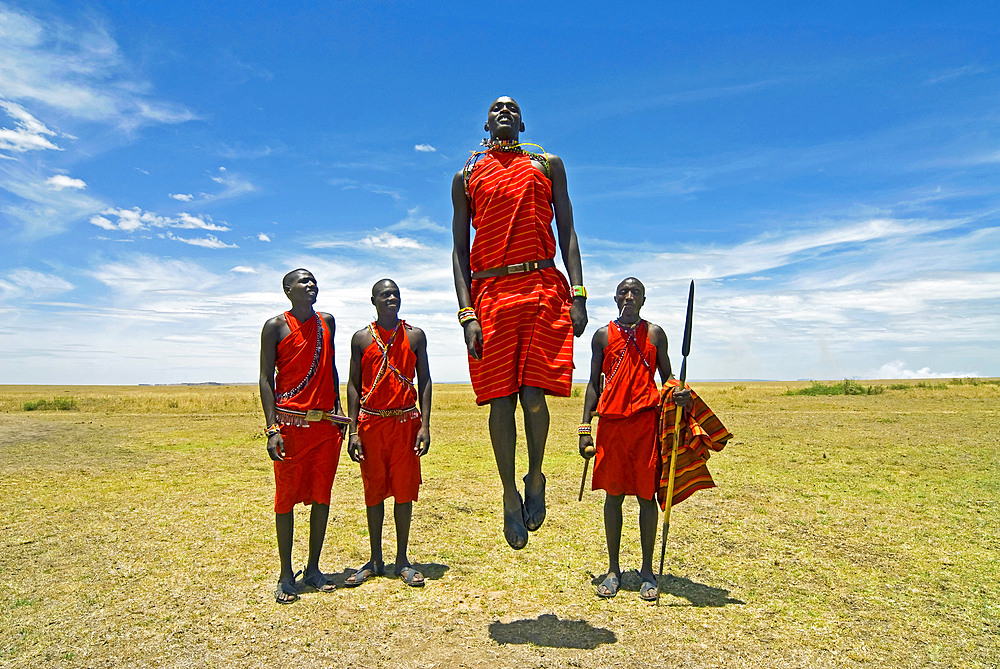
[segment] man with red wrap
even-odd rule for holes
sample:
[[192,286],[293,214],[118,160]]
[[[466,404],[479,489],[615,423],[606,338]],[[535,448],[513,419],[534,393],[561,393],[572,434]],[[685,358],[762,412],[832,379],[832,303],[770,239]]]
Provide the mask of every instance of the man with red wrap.
[[276,488],[275,505],[277,539],[281,570],[275,597],[278,603],[290,603],[298,600],[298,589],[292,567],[293,506],[300,502],[312,506],[310,519],[309,555],[302,582],[324,592],[333,590],[334,586],[318,567],[327,524],[332,484],[337,468],[346,420],[343,416],[339,396],[339,380],[334,360],[335,320],[330,314],[314,312],[313,308],[318,292],[316,280],[309,271],[297,268],[283,278],[283,288],[292,305],[291,310],[268,320],[263,327],[261,338],[260,394],[267,425],[267,451],[273,462]]
[[[347,586],[357,586],[369,578],[384,573],[381,541],[385,498],[394,497],[394,517],[397,541],[395,572],[408,586],[424,586],[424,576],[413,567],[407,556],[407,550],[413,502],[417,500],[420,482],[420,458],[427,453],[430,445],[429,424],[432,390],[426,351],[426,338],[423,332],[399,319],[400,295],[397,284],[385,278],[372,287],[372,302],[376,309],[377,319],[352,337],[348,398],[350,420],[349,455],[361,467],[372,558],[345,581]],[[416,406],[419,391],[420,409]],[[415,372],[418,386],[413,383]]]
[[[656,535],[658,513],[654,499],[660,482],[659,413],[660,398],[654,374],[657,369],[664,384],[672,378],[666,336],[661,328],[640,318],[639,313],[645,300],[644,287],[638,279],[631,277],[621,281],[616,290],[615,300],[619,311],[619,318],[598,330],[593,337],[590,380],[586,391],[579,443],[581,456],[589,458],[595,454],[594,440],[589,431],[595,408],[600,417],[596,438],[596,452],[592,488],[605,490],[604,520],[609,556],[609,569],[606,577],[596,590],[599,597],[610,598],[617,594],[621,578],[619,559],[622,524],[622,506],[625,495],[635,495],[639,505],[639,520],[642,557],[640,596],[646,600],[656,600],[656,576],[652,569],[652,556]],[[676,392],[676,405],[686,409],[690,403],[690,391]]]
[[[489,430],[503,488],[504,536],[515,551],[527,545],[529,531],[538,530],[545,518],[545,478],[541,468],[550,419],[544,395],[570,396],[573,366],[573,337],[582,335],[587,323],[586,301],[581,262],[563,163],[556,155],[525,152],[518,139],[524,130],[519,105],[506,95],[492,102],[484,129],[490,133],[486,151],[477,153],[453,179],[453,270],[462,326],[468,351],[470,374],[478,405],[490,404]],[[524,500],[518,491],[514,468],[516,439],[515,410],[519,399],[522,406],[528,452],[528,471],[524,479]],[[555,267],[556,242],[551,224],[554,219],[569,282]]]

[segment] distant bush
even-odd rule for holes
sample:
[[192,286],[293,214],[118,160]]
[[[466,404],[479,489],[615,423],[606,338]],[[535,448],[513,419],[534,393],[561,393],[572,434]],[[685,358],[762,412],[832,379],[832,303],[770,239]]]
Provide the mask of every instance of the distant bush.
[[967,377],[963,378],[955,378],[951,380],[950,385],[970,385],[974,386],[985,385],[995,385],[1000,386],[1000,379],[986,379],[975,377]]
[[23,407],[24,411],[44,410],[42,411],[59,410],[67,411],[77,409],[77,402],[75,398],[57,398],[50,400],[44,399],[24,402]]
[[827,396],[840,395],[873,395],[882,394],[885,390],[884,386],[878,385],[864,386],[857,381],[849,379],[844,379],[844,381],[830,384],[826,384],[816,381],[812,381],[811,386],[796,390],[788,390],[783,394],[787,395]]

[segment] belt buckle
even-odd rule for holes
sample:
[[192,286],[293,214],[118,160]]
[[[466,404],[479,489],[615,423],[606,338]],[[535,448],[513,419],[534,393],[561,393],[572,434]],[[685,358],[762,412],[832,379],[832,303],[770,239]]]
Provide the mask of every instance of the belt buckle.
[[323,420],[323,416],[324,412],[321,410],[314,409],[306,411],[305,419],[309,422],[315,422]]
[[513,265],[507,267],[509,274],[517,273],[521,273],[529,271],[528,262],[524,262]]

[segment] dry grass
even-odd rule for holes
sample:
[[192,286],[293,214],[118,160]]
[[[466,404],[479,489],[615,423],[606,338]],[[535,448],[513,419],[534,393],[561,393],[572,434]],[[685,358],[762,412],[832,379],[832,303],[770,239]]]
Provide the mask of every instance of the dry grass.
[[[436,386],[431,451],[424,462],[424,484],[415,511],[411,556],[430,579],[421,591],[386,578],[329,594],[310,592],[290,607],[274,605],[273,483],[260,432],[262,420],[252,386],[192,388],[0,387],[0,464],[6,495],[0,561],[0,666],[9,667],[348,667],[995,667],[1000,659],[1000,569],[995,558],[1000,548],[1000,387],[989,385],[891,390],[876,396],[782,396],[802,384],[701,384],[697,386],[737,438],[709,463],[720,488],[699,493],[676,509],[671,525],[664,607],[640,603],[634,573],[614,601],[595,598],[592,582],[606,567],[599,492],[575,502],[582,468],[572,431],[579,418],[581,399],[551,400],[552,432],[546,458],[550,508],[546,524],[520,553],[509,551],[500,532],[499,485],[486,432],[487,410],[474,408],[468,386]],[[323,566],[340,581],[368,557],[360,474],[344,453],[338,473]],[[23,402],[74,397],[79,410],[24,413]],[[621,557],[626,568],[639,565],[633,501]],[[304,562],[305,541],[296,540],[295,564]],[[386,523],[387,560],[392,558],[393,532]]]

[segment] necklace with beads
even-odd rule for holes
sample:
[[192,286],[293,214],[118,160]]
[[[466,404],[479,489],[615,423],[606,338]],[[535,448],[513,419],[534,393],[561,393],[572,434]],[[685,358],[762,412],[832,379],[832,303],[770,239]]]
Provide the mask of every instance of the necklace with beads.
[[[530,159],[539,163],[544,167],[545,175],[551,179],[551,170],[547,155],[543,147],[533,143],[523,143],[512,140],[484,138],[480,143],[486,150],[473,151],[463,169],[463,178],[466,196],[470,198],[469,187],[469,180],[474,169],[479,161],[489,153],[495,151],[505,153],[519,153],[527,155]],[[524,150],[524,146],[537,147],[541,153],[536,153]]]

